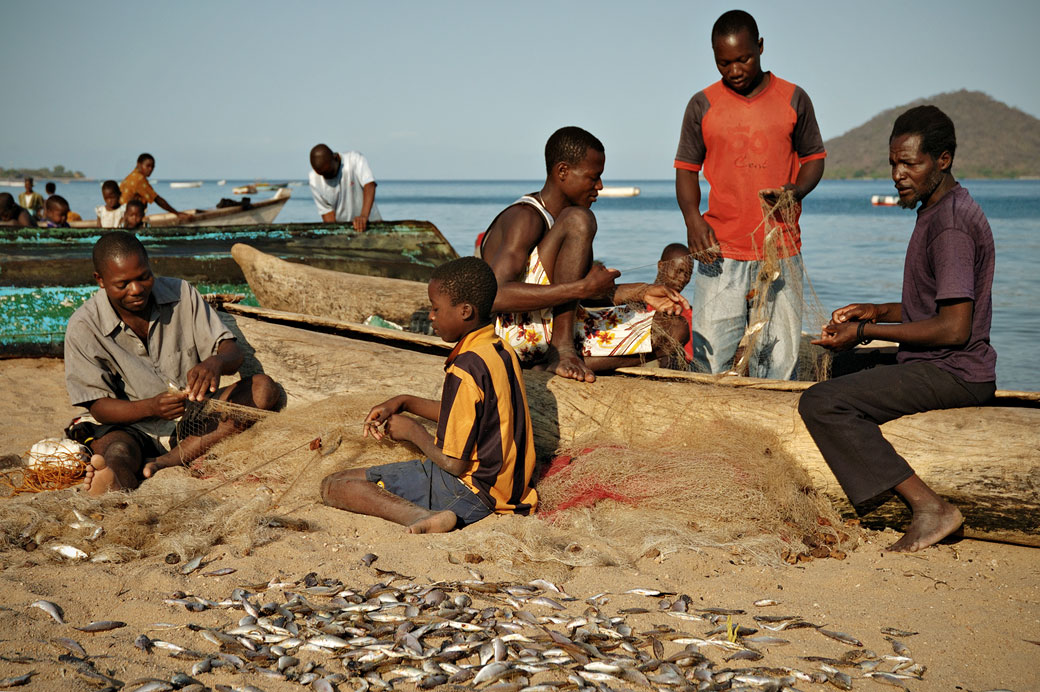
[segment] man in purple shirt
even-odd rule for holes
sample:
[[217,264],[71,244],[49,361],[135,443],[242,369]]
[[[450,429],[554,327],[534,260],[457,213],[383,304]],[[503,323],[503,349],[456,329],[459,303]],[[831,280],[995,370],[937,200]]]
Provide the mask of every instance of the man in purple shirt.
[[989,340],[992,309],[991,292],[994,269],[994,244],[991,229],[981,209],[951,175],[957,139],[952,121],[934,105],[909,109],[897,118],[890,137],[890,164],[901,207],[910,208],[922,203],[906,255],[901,303],[877,304],[854,303],[836,310],[815,343],[839,351],[876,338],[899,342],[897,365],[872,369],[816,384],[804,393],[798,410],[823,456],[857,511],[866,512],[894,490],[910,507],[914,517],[904,535],[889,550],[913,552],[938,542],[956,531],[964,521],[959,510],[930,489],[880,433],[880,425],[895,418],[929,410],[982,405],[994,395],[996,354]]

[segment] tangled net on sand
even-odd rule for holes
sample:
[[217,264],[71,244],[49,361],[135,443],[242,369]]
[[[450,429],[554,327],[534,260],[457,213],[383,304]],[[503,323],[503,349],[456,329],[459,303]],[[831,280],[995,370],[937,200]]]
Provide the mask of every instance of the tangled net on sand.
[[0,485],[8,489],[11,495],[67,489],[77,484],[84,478],[90,451],[71,440],[61,440],[54,438],[40,441],[25,454],[25,465],[7,470],[0,471]]

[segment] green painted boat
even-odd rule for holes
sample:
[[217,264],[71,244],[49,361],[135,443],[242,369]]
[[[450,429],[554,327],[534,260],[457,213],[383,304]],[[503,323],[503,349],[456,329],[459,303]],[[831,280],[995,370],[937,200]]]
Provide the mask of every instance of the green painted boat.
[[[144,229],[137,234],[148,250],[153,268],[158,274],[182,278],[195,283],[245,284],[245,278],[230,254],[232,244],[243,242],[278,258],[315,267],[359,274],[425,281],[439,264],[459,256],[433,223],[426,221],[402,220],[370,223],[366,231],[359,234],[350,224],[292,223],[239,226],[176,226]],[[57,229],[0,227],[0,286],[19,287],[67,286],[92,283],[91,249],[103,230],[86,228]]]

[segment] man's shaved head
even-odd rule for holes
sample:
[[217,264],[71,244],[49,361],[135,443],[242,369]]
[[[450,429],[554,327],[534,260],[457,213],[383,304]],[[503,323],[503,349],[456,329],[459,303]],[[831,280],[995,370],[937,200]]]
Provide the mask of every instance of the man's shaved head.
[[310,152],[310,163],[313,170],[324,177],[331,177],[335,175],[339,168],[339,163],[337,155],[325,144],[321,143],[314,146]]
[[102,268],[110,259],[132,256],[141,256],[147,264],[148,256],[143,244],[134,234],[123,231],[112,231],[102,235],[93,248],[92,258],[95,271],[99,274],[103,274]]

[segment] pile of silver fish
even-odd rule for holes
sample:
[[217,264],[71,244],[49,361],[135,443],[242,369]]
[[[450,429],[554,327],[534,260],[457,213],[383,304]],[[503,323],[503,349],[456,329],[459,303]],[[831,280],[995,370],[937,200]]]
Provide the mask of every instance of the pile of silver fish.
[[[795,615],[753,615],[742,609],[696,607],[690,596],[635,588],[622,594],[601,593],[579,601],[551,582],[540,579],[527,583],[485,581],[474,569],[469,580],[421,584],[396,572],[373,568],[382,580],[362,589],[311,574],[299,580],[234,589],[229,598],[218,601],[177,591],[164,603],[190,612],[224,610],[242,617],[222,628],[156,623],[148,631],[161,637],[140,634],[133,644],[153,656],[161,653],[191,663],[190,670],[164,678],[144,678],[124,683],[96,671],[84,649],[72,639],[54,640],[71,652],[65,659],[78,664],[80,676],[102,686],[134,692],[263,690],[251,684],[207,686],[202,678],[214,672],[240,675],[261,686],[265,679],[282,690],[287,681],[319,691],[347,690],[381,692],[405,685],[422,689],[478,689],[488,692],[551,692],[586,689],[603,691],[627,689],[797,691],[799,685],[829,685],[845,691],[862,679],[904,688],[926,672],[900,640],[916,633],[888,628],[881,629],[894,653],[878,656],[853,636],[830,630]],[[778,633],[808,627],[851,648],[839,657],[802,656],[802,668],[753,666],[769,648],[791,643]],[[633,596],[645,597],[649,607],[627,607],[608,613],[611,600],[632,601]],[[62,623],[61,610],[55,604],[40,600],[34,604]],[[125,624],[108,621],[84,626],[83,631],[105,631]],[[636,629],[627,621],[633,618],[660,623]],[[754,603],[759,609],[780,604],[765,598]],[[266,600],[265,594],[281,590],[282,602]]]

